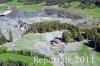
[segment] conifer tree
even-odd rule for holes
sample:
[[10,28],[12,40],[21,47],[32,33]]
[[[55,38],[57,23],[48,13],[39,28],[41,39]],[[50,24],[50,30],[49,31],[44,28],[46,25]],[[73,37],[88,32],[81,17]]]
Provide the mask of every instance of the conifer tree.
[[9,30],[9,41],[12,42],[13,40],[12,32],[10,28]]

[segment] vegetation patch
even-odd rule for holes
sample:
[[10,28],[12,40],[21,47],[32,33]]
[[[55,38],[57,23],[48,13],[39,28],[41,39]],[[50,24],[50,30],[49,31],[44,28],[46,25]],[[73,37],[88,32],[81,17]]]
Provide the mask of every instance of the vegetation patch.
[[34,34],[36,35],[31,34],[28,34],[24,35],[21,39],[16,42],[16,46],[21,46],[23,48],[24,47],[28,48],[30,43],[34,41],[43,41],[43,39],[42,35],[40,35],[36,34],[38,35]]
[[13,1],[8,3],[11,5],[13,5],[17,7],[17,9],[24,9],[29,8],[33,9],[36,8],[34,9],[39,8],[41,7],[41,5],[33,3],[31,3],[28,5],[27,6],[26,2],[21,2]]
[[7,7],[5,6],[0,6],[0,10],[7,10]]
[[[82,44],[78,47],[77,48],[77,52],[75,52],[69,53],[69,52],[65,54],[66,63],[67,61],[68,63],[68,58],[71,58],[73,60],[70,62],[74,62],[69,64],[72,66],[84,66],[82,65],[87,66],[99,66],[100,62],[100,58],[99,60],[100,56],[100,53],[97,52],[96,54],[92,52],[89,52],[90,49],[92,51],[90,47],[89,49],[89,47],[84,45],[84,43]],[[79,53],[79,51],[80,51],[80,52]],[[82,53],[82,51],[83,51],[83,52]]]
[[72,25],[65,23],[61,23],[58,21],[53,21],[49,22],[45,22],[33,23],[30,29],[25,32],[27,33],[31,32],[32,33],[38,33],[36,32],[40,33],[53,32],[51,31],[61,30],[73,28],[73,25]]
[[100,8],[95,8],[93,9],[86,9],[80,10],[81,12],[87,15],[89,15],[95,17],[100,18]]
[[[9,60],[14,61],[21,61],[30,65],[27,66],[34,66],[34,64],[38,66],[52,66],[52,64],[47,62],[47,63],[44,64],[43,60],[41,63],[34,63],[34,58],[32,57],[19,55],[8,53],[3,53],[5,54],[0,54],[0,61],[5,61]],[[37,60],[41,60],[43,58],[40,58]],[[23,64],[22,66],[24,66]]]

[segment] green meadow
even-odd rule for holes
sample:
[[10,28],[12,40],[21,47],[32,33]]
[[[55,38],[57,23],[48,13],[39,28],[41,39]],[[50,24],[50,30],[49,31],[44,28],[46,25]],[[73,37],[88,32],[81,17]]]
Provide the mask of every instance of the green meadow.
[[6,10],[8,8],[5,6],[0,6],[0,10]]
[[[45,64],[44,60],[47,61],[49,60],[43,58],[39,58],[38,61],[37,60],[34,64],[34,58],[36,56],[33,56],[33,57],[20,55],[11,53],[3,53],[1,54],[0,55],[0,61],[5,61],[9,60],[14,61],[21,61],[25,63],[28,63],[29,65],[30,66],[34,66],[35,63],[35,65],[40,66],[53,66],[51,62],[50,60],[50,62],[46,62]],[[23,49],[27,50],[25,49],[29,50],[27,48],[29,47],[30,49],[29,44],[30,42],[35,41],[44,41],[42,35],[38,35],[37,33],[37,35],[31,34],[28,34],[24,35],[21,39],[16,42],[16,47],[15,45],[14,50],[25,50]],[[7,43],[5,44],[1,46],[3,50],[4,47],[2,46],[5,46],[9,47],[7,49],[10,51],[12,51],[8,49],[10,49],[12,48],[7,46],[8,45]],[[35,50],[31,50],[29,51],[33,51]],[[40,61],[42,62],[37,62]]]
[[[100,65],[100,59],[99,59],[100,58],[100,53],[97,52],[91,52],[92,51],[92,48],[87,47],[86,45],[82,44],[78,48],[77,51],[80,51],[80,52],[72,52],[72,53],[67,53],[65,54],[65,58],[68,63],[68,58],[71,58],[71,61],[69,62],[69,65],[71,65],[71,66],[99,66]],[[90,52],[88,52],[90,50]],[[82,52],[81,51],[82,51]]]
[[100,18],[100,8],[96,8],[92,9],[86,9],[80,10],[81,12],[87,15],[95,17]]
[[[29,66],[33,66],[34,64],[38,66],[53,66],[51,62],[46,62],[46,63],[43,61],[42,60],[45,60],[41,58],[37,59],[38,61],[36,61],[34,60],[34,57],[24,56],[23,55],[11,54],[11,53],[3,53],[3,54],[0,54],[0,61],[5,61],[9,59],[9,60],[12,60],[12,61],[21,61],[25,63],[29,63]],[[47,59],[45,59],[47,61]],[[41,60],[41,62],[39,62]],[[36,62],[36,63],[35,63]]]
[[42,35],[35,35],[31,34],[27,34],[25,35],[21,38],[21,39],[16,42],[16,47],[14,49],[18,50],[16,49],[20,50],[18,49],[24,49],[27,48],[25,49],[32,48],[30,49],[34,48],[28,44],[31,44],[31,42],[44,41]]
[[29,5],[25,5],[25,2],[21,2],[14,1],[7,3],[10,5],[16,6],[18,10],[19,9],[29,9],[27,8],[35,9],[43,7],[42,6],[38,4],[33,3]]

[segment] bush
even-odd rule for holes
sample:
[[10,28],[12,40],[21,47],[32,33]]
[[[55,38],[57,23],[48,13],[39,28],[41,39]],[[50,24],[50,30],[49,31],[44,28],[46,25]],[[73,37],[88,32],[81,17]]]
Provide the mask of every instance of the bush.
[[2,60],[0,62],[0,66],[29,66],[29,64],[19,60],[17,61],[13,61],[8,59],[4,61],[5,60]]
[[43,54],[36,52],[35,52],[28,50],[21,50],[15,51],[17,50],[13,51],[9,51],[8,53],[12,53],[21,55],[28,56],[34,57],[32,56],[36,57],[48,59],[49,59],[51,58]]
[[84,4],[80,4],[81,9],[84,9],[88,7]]
[[0,46],[0,55],[2,53],[6,53],[7,51],[7,47],[6,46],[2,46],[1,48]]
[[65,3],[67,4],[61,6],[64,8],[69,8],[71,6],[70,3]]
[[32,2],[26,2],[22,5],[31,5],[35,3]]
[[1,29],[0,32],[0,45],[2,45],[2,44],[7,42],[7,40],[3,34],[1,33]]
[[83,41],[84,39],[83,35],[79,34],[81,35],[77,35],[79,36],[75,39],[78,41]]
[[70,31],[64,31],[62,35],[62,40],[66,43],[74,41],[73,40],[73,39],[72,35]]
[[71,29],[73,29],[73,25],[70,25],[65,23],[61,23],[56,21],[51,21],[53,22],[46,22],[34,23],[29,30],[28,30],[24,33],[31,33],[29,32],[37,33],[35,32],[41,33],[50,32],[58,30]]
[[96,6],[95,4],[91,4],[88,8],[92,9],[97,7]]
[[9,29],[9,40],[7,41],[12,42],[13,40],[13,38],[11,29]]

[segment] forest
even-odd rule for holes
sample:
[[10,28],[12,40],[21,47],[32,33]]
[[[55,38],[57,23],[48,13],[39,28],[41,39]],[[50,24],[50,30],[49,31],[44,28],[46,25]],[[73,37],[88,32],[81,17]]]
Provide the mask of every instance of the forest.
[[[70,29],[73,28],[73,25],[72,25],[65,23],[61,23],[57,21],[53,21],[49,22],[41,22],[32,24],[31,28],[24,33],[30,33],[30,32],[34,33],[38,33],[36,32],[41,33],[50,32],[58,30]],[[69,26],[70,26],[70,27],[69,28]]]
[[27,2],[40,3],[45,2],[47,6],[48,5],[55,5],[60,4],[61,5],[65,5],[65,3],[75,2],[78,1],[76,2],[81,2],[84,6],[88,6],[95,5],[98,7],[100,7],[100,0],[0,0],[0,3],[13,2],[11,1],[23,2]]
[[[53,36],[52,34],[49,35],[49,33],[55,32],[57,31],[61,31],[61,37],[54,37],[54,39],[57,38],[67,46],[68,44],[73,43],[75,45],[74,41],[75,42],[81,42],[85,40],[88,41],[85,43],[84,41],[82,44],[86,45],[84,46],[89,45],[86,47],[91,47],[95,50],[99,50],[100,52],[100,27],[96,25],[96,27],[93,27],[93,26],[89,28],[82,27],[81,24],[83,25],[83,23],[82,23],[78,25],[74,25],[66,23],[62,23],[59,21],[50,21],[44,22],[40,21],[42,22],[37,22],[30,25],[30,26],[27,31],[23,34],[21,34],[21,39],[14,42],[13,30],[9,29],[8,34],[8,39],[2,32],[0,28],[0,66],[44,66],[43,63],[41,64],[33,63],[33,57],[38,57],[39,59],[43,59],[52,60],[50,59],[52,55],[50,56],[45,55],[39,52],[41,49],[41,52],[45,52],[46,51],[48,47],[44,48],[46,43],[47,45],[47,40],[45,39],[51,39],[47,36]],[[99,14],[98,15],[100,8],[99,10],[100,4],[100,0],[0,0],[0,4],[4,4],[7,3],[7,6],[10,2],[10,5],[17,2],[17,7],[20,6],[19,3],[22,6],[26,6],[30,5],[39,4],[41,6],[40,4],[43,3],[45,3],[44,6],[48,6],[57,5],[64,8],[70,7],[72,2],[78,2],[80,3],[79,6],[80,7],[84,10],[86,10],[83,8],[90,9],[91,13],[92,12],[91,9],[95,7],[95,8],[99,9],[96,11],[98,16]],[[48,62],[45,66],[54,66],[50,63],[49,65]],[[38,51],[32,50],[30,49],[36,49],[34,48],[38,49],[37,48],[39,49]],[[36,36],[28,35],[29,34],[35,34],[35,35]],[[83,46],[84,51],[87,51],[88,49],[86,50]],[[39,45],[37,44],[43,43],[45,43],[44,44]],[[41,34],[39,37],[36,34]],[[53,55],[55,54],[56,57],[56,52],[54,51],[55,53]],[[48,55],[49,54],[48,52],[50,51],[47,51]],[[67,54],[70,56],[70,53]],[[27,35],[26,37],[25,39],[25,35]],[[77,54],[77,56],[79,52],[81,54],[79,51]],[[32,6],[31,6],[32,8],[34,7]],[[48,31],[48,34],[45,34],[47,33]],[[72,45],[71,48],[73,47],[74,48]],[[53,54],[52,50],[50,53],[52,52]],[[6,7],[5,4],[4,6]],[[100,24],[99,22],[98,25]],[[58,35],[60,34],[55,34]],[[45,36],[46,38],[43,37]],[[76,15],[75,17],[77,17]],[[94,23],[96,23],[95,21]],[[81,45],[81,43],[79,44]],[[51,46],[50,48],[52,48]],[[50,50],[49,48],[48,50]],[[84,53],[83,51],[82,53]],[[79,63],[78,65],[80,65]],[[89,66],[88,64],[87,66]],[[93,18],[94,20],[94,17]],[[28,36],[30,37],[27,37]],[[35,39],[37,40],[34,40]],[[35,46],[36,44],[36,47]],[[79,45],[78,46],[79,48]]]
[[12,32],[9,28],[9,39],[6,39],[6,38],[1,31],[1,28],[0,31],[0,45],[2,45],[7,42],[12,42],[13,40]]
[[66,43],[78,41],[82,41],[86,39],[91,40],[92,46],[93,44],[95,49],[96,48],[100,47],[100,40],[99,42],[100,38],[100,28],[95,28],[87,29],[83,29],[76,25],[77,26],[68,24],[65,23],[62,23],[55,21],[56,22],[52,21],[50,22],[44,22],[36,23],[32,24],[31,28],[28,30],[27,30],[25,34],[30,33],[42,33],[51,32],[59,30],[64,30],[63,34],[62,35],[62,40]]

